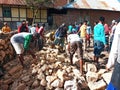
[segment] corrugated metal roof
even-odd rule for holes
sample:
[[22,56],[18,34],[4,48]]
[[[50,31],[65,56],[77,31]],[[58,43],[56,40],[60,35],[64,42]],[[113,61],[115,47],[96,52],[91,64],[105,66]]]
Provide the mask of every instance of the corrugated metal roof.
[[0,4],[13,5],[26,5],[26,1],[24,0],[0,0]]
[[65,5],[64,8],[70,8],[83,9],[93,9],[106,10],[116,11],[120,11],[120,0],[74,0],[76,1],[70,4]]

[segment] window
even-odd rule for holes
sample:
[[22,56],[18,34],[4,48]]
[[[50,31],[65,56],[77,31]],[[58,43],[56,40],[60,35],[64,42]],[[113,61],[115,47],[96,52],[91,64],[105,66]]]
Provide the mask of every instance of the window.
[[11,8],[9,7],[3,7],[3,17],[11,17]]

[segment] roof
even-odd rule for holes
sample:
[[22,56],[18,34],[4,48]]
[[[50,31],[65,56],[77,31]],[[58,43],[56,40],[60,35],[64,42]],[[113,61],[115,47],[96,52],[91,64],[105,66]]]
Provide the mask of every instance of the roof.
[[24,0],[0,0],[0,4],[7,5],[26,5],[26,1]]
[[[0,4],[7,5],[26,5],[26,0],[0,0]],[[60,1],[56,0],[54,5],[55,7],[59,7],[67,4],[67,0],[58,0]]]
[[91,9],[104,10],[116,11],[120,11],[120,0],[76,0],[72,3],[68,4],[63,7],[66,8],[70,8],[83,9]]

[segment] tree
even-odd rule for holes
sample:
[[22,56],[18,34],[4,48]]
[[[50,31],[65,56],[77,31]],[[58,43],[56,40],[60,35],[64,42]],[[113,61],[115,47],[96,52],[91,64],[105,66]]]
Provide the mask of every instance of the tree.
[[33,17],[33,22],[32,23],[36,22],[35,21],[35,19],[39,9],[42,8],[47,8],[54,7],[54,2],[57,0],[26,0],[27,6],[31,8],[34,12]]

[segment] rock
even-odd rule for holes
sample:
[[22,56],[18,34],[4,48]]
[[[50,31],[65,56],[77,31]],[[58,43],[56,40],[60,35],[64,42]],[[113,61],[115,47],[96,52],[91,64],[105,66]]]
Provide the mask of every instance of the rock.
[[65,90],[62,88],[57,88],[59,87],[55,88],[55,90]]
[[102,74],[103,79],[105,80],[108,85],[111,79],[112,73],[113,72],[110,72]]
[[1,90],[8,90],[9,86],[5,84],[6,85],[1,85]]
[[12,78],[11,78],[4,80],[4,82],[3,83],[8,85],[9,84],[13,83],[13,82]]
[[40,83],[40,85],[45,86],[47,85],[47,81],[44,79],[42,79]]
[[35,80],[32,85],[31,87],[34,89],[38,87],[39,87],[40,83],[38,80]]
[[65,59],[64,55],[57,55],[57,60],[61,62],[64,62],[65,60]]
[[77,69],[73,69],[73,72],[76,77],[79,78],[81,75],[80,71]]
[[66,73],[66,71],[64,70],[60,70],[60,69],[56,72],[56,76],[62,81],[64,81],[64,76]]
[[52,88],[53,87],[63,87],[63,83],[65,83],[59,79],[57,79],[55,80],[51,83]]
[[85,71],[87,72],[91,71],[89,72],[97,72],[97,69],[95,65],[87,62],[85,64]]
[[46,76],[46,79],[48,83],[49,83],[53,82],[56,78],[57,80],[57,76]]
[[18,85],[15,89],[16,90],[25,90],[26,86],[24,83],[22,83]]
[[47,68],[48,70],[48,65],[46,64],[44,64],[41,68],[41,70],[44,72]]
[[64,88],[64,90],[78,90],[78,85],[76,80],[74,79],[72,80],[65,81]]
[[106,83],[102,80],[100,80],[96,82],[89,82],[88,85],[90,89],[91,90],[105,90],[106,86]]
[[37,79],[42,80],[44,77],[45,79],[45,76],[43,72],[39,72],[37,76]]
[[93,72],[89,72],[91,71],[87,72],[86,77],[87,82],[96,82],[97,81],[99,77],[97,73]]
[[11,75],[15,74],[15,73],[20,71],[20,69],[21,71],[23,67],[20,65],[16,66],[15,66],[10,70],[7,72]]
[[22,80],[25,82],[31,81],[30,80],[30,76],[28,74],[26,77],[26,74],[23,78],[22,76]]
[[105,69],[100,69],[98,72],[99,76],[100,75],[104,74],[107,70]]

